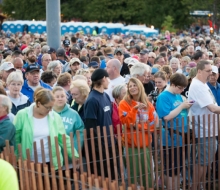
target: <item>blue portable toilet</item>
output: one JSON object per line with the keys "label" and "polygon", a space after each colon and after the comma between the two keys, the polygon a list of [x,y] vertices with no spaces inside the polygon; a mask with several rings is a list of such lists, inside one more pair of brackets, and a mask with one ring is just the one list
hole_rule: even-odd
{"label": "blue portable toilet", "polygon": [[93,30],[94,26],[95,27],[94,23],[91,23],[87,22],[82,24],[85,26],[83,28],[84,34],[92,34]]}
{"label": "blue portable toilet", "polygon": [[120,31],[124,34],[125,34],[129,33],[129,29],[130,31],[129,27],[125,26],[123,28],[122,26],[122,31]]}
{"label": "blue portable toilet", "polygon": [[36,28],[36,32],[40,34],[43,34],[41,33],[46,32],[46,22],[38,22]]}
{"label": "blue portable toilet", "polygon": [[9,29],[11,33],[16,33],[16,28],[14,22],[13,22],[9,24]]}
{"label": "blue portable toilet", "polygon": [[64,34],[69,32],[69,28],[67,24],[68,23],[61,23],[61,35],[65,35]]}
{"label": "blue portable toilet", "polygon": [[31,23],[28,28],[30,33],[36,33],[37,31],[37,29],[36,22],[31,22]]}
{"label": "blue portable toilet", "polygon": [[23,32],[23,30],[24,26],[23,21],[16,21],[14,22],[15,26],[15,29],[16,27],[15,32]]}
{"label": "blue portable toilet", "polygon": [[110,34],[109,28],[108,28],[106,23],[99,23],[99,33],[111,35]]}
{"label": "blue portable toilet", "polygon": [[124,25],[120,23],[117,23],[113,24],[113,25],[115,29],[115,34],[123,32],[122,31],[122,29]]}
{"label": "blue portable toilet", "polygon": [[76,32],[78,32],[83,31],[84,33],[83,27],[83,23],[82,22],[78,22],[77,24],[76,22]]}
{"label": "blue portable toilet", "polygon": [[144,35],[147,37],[154,37],[158,36],[159,33],[158,30],[153,29],[149,28],[146,27],[144,30]]}
{"label": "blue portable toilet", "polygon": [[76,26],[74,22],[70,22],[66,24],[68,26],[68,30],[70,34],[71,32],[73,35],[76,31]]}
{"label": "blue portable toilet", "polygon": [[9,31],[9,26],[10,22],[7,21],[3,23],[2,26],[2,30],[6,32],[8,29]]}

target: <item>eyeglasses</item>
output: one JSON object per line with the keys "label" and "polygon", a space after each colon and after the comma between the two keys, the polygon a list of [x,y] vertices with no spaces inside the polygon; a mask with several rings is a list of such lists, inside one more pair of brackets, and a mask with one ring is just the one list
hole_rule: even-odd
{"label": "eyeglasses", "polygon": [[52,107],[46,107],[45,105],[41,104],[43,107],[49,111],[53,110],[52,109]]}
{"label": "eyeglasses", "polygon": [[45,59],[44,61],[50,62],[52,60],[50,59]]}
{"label": "eyeglasses", "polygon": [[181,90],[184,90],[186,88],[181,86],[175,86]]}

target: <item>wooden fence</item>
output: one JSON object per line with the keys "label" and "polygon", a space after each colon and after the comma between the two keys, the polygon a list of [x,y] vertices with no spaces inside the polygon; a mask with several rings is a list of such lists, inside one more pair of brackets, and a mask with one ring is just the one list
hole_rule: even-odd
{"label": "wooden fence", "polygon": [[[145,135],[147,132],[150,142],[151,136],[151,131],[144,129],[143,123],[140,128],[132,126],[123,129],[123,134],[120,134],[119,126],[117,135],[113,135],[113,129],[110,125],[110,134],[108,137],[106,127],[103,128],[97,127],[94,133],[94,129],[84,130],[84,150],[79,152],[79,160],[72,156],[71,162],[73,166],[71,169],[67,153],[65,136],[63,134],[63,142],[64,146],[63,150],[64,164],[60,163],[60,156],[59,151],[58,138],[55,136],[56,152],[58,164],[58,168],[56,171],[52,158],[52,152],[50,142],[50,137],[48,137],[49,147],[50,163],[46,163],[45,158],[44,143],[41,139],[41,154],[43,163],[39,163],[38,159],[36,143],[33,144],[34,150],[34,160],[31,160],[30,150],[26,150],[27,160],[22,159],[22,154],[21,145],[18,145],[18,157],[14,152],[14,147],[10,147],[7,141],[4,150],[0,155],[1,158],[11,163],[14,167],[17,173],[21,190],[54,190],[103,189],[108,190],[117,189],[121,190],[152,189],[169,189],[170,186],[174,187],[174,180],[172,180],[172,184],[167,183],[165,188],[165,178],[164,171],[169,171],[168,164],[170,156],[168,151],[171,151],[172,169],[172,178],[176,177],[174,170],[177,169],[177,189],[187,189],[190,185],[192,189],[197,189],[197,184],[204,189],[220,189],[220,185],[218,185],[218,176],[220,176],[220,164],[218,158],[220,158],[220,150],[214,157],[214,162],[209,161],[213,155],[210,155],[208,149],[208,169],[201,179],[198,178],[199,171],[196,170],[196,158],[200,164],[202,157],[198,156],[203,150],[205,157],[207,153],[204,147],[202,150],[201,135],[196,138],[195,134],[197,130],[200,131],[200,125],[196,126],[196,122],[205,124],[208,119],[208,134],[203,126],[203,136],[207,136],[208,142],[210,144],[211,133],[210,126],[213,125],[213,133],[217,132],[216,127],[219,133],[220,128],[218,115],[211,116],[203,116],[193,117],[191,122],[192,136],[190,134],[190,122],[188,118],[188,132],[184,134],[184,125],[182,119],[181,136],[177,135],[177,154],[174,153],[173,139],[174,135],[180,133],[177,128],[175,132],[172,127],[169,131],[167,126],[162,126],[161,121],[153,133],[153,143],[146,147],[144,142],[141,148],[139,140],[135,146],[134,137],[141,139],[146,142]],[[168,142],[168,132],[170,133],[172,141],[172,146],[168,146],[168,143],[164,147],[162,141],[162,130],[165,130],[166,136],[166,142]],[[78,150],[83,150],[80,146],[80,138],[79,131],[77,131]],[[73,134],[70,135],[72,152],[74,154],[74,145]],[[101,172],[100,176],[96,169],[98,160],[100,162]],[[220,148],[220,136],[217,136],[217,147]],[[112,146],[109,150],[108,141],[110,137]],[[177,167],[174,166],[174,158],[177,159]],[[96,150],[99,154],[99,160],[96,159]],[[111,171],[114,171],[114,179],[111,178],[112,174]],[[90,133],[90,139],[87,139],[87,133]],[[182,135],[182,147],[179,143]],[[164,168],[164,162],[166,156],[166,168]],[[107,161],[107,168],[102,164]],[[91,156],[88,152],[92,152],[92,161],[90,160]],[[98,147],[94,145],[96,140],[98,143]],[[129,140],[128,134],[133,134]],[[192,179],[186,182],[186,174],[188,179]],[[113,160],[113,169],[110,164]],[[183,165],[180,166],[181,157]],[[164,151],[167,153],[164,158]],[[102,152],[105,152],[104,159]],[[175,123],[171,122],[171,127]],[[93,173],[91,165],[94,169]],[[211,120],[214,121],[212,125]],[[131,142],[130,146],[128,141]]]}

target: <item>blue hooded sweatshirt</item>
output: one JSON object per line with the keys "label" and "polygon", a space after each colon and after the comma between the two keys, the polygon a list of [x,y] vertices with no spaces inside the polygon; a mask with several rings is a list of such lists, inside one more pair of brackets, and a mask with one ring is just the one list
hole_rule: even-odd
{"label": "blue hooded sweatshirt", "polygon": [[79,115],[75,110],[71,109],[69,105],[67,103],[61,112],[57,112],[61,117],[66,131],[67,135],[70,135],[71,131],[73,134],[74,146],[77,151],[78,151],[77,135],[76,132],[78,129],[80,133],[80,143],[81,149],[83,146],[84,138],[84,134],[83,132],[84,128],[84,124]]}

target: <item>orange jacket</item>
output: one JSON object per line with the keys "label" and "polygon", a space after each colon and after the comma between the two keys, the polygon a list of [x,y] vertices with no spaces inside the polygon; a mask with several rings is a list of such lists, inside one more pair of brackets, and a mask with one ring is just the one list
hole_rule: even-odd
{"label": "orange jacket", "polygon": [[[138,110],[134,108],[137,104],[137,102],[133,100],[132,100],[131,104],[130,104],[124,100],[122,100],[119,105],[119,117],[121,122],[123,126],[127,128],[127,132],[128,146],[131,147],[132,145],[131,133],[130,124],[131,124],[134,126],[135,126],[137,115],[138,114]],[[153,132],[155,127],[155,123],[157,119],[156,113],[153,105],[149,102],[148,103],[148,109],[146,110],[148,117],[149,124],[150,126],[145,122],[144,124],[145,134],[145,141],[146,147],[150,145],[148,144],[151,143],[152,139],[152,135],[148,136],[148,130],[150,130],[150,132]],[[137,147],[138,147],[137,140],[139,141],[140,147],[143,148],[142,128],[142,127],[140,123],[138,123],[139,134],[139,138],[138,140],[137,138],[136,129],[135,127],[133,128],[133,132],[134,146]],[[125,134],[123,134],[122,140],[125,145]]]}

